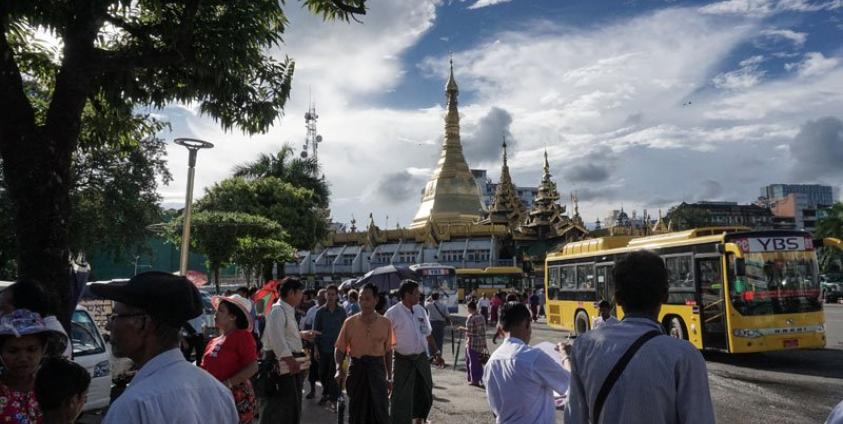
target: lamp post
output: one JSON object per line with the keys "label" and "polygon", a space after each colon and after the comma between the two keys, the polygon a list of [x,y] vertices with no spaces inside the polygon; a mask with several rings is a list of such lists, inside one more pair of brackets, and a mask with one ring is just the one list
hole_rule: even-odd
{"label": "lamp post", "polygon": [[181,249],[180,254],[180,275],[185,276],[187,271],[189,250],[193,191],[196,159],[198,150],[205,148],[214,148],[213,144],[209,142],[201,140],[188,138],[178,138],[174,140],[174,143],[186,147],[189,152],[188,175],[185,206]]}

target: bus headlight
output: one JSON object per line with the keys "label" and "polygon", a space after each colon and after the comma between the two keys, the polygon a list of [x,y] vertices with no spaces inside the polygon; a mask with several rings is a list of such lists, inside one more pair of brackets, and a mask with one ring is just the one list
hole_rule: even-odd
{"label": "bus headlight", "polygon": [[764,336],[763,335],[759,330],[755,329],[736,329],[738,330],[734,330],[734,335],[738,337],[752,338],[756,338]]}

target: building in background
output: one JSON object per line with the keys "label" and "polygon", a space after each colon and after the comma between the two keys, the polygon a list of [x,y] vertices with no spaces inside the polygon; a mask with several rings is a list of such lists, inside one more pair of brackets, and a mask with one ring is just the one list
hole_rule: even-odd
{"label": "building in background", "polygon": [[773,229],[773,215],[769,207],[756,204],[747,204],[743,205],[736,202],[716,201],[700,201],[695,203],[689,203],[683,202],[679,205],[671,208],[667,217],[673,230],[680,230],[705,226],[733,226],[737,225],[749,227],[753,229]]}
{"label": "building in background", "polygon": [[[483,169],[472,169],[471,171],[480,192],[482,203],[487,210],[491,208],[497,188],[499,184],[492,181],[488,176],[487,170]],[[526,209],[532,208],[535,199],[539,191],[539,187],[515,186],[514,191]]]}
{"label": "building in background", "polygon": [[785,198],[791,194],[801,194],[805,196],[801,201],[814,207],[826,207],[830,206],[834,203],[835,199],[834,191],[832,187],[818,184],[771,184],[761,188],[761,197],[771,201]]}

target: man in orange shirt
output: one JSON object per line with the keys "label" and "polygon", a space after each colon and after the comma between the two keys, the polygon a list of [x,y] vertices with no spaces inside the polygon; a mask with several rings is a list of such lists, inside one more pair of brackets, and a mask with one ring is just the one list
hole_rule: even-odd
{"label": "man in orange shirt", "polygon": [[392,389],[392,327],[389,320],[375,312],[378,295],[376,285],[368,284],[361,289],[359,296],[359,304],[361,312],[346,319],[341,329],[335,345],[335,359],[338,366],[336,377],[340,387],[345,377],[345,372],[341,365],[346,356],[350,356],[350,363],[346,385],[349,398],[349,424],[389,424],[389,393]]}

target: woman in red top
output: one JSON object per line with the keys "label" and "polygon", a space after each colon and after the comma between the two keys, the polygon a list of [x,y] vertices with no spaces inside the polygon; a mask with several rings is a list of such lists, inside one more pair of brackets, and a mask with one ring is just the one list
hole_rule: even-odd
{"label": "woman in red top", "polygon": [[252,334],[253,323],[250,316],[251,302],[238,294],[226,297],[215,297],[211,300],[216,309],[215,324],[221,335],[210,340],[206,347],[202,361],[201,366],[220,381],[232,391],[240,419],[240,423],[249,423],[254,419],[256,410],[256,401],[250,378],[257,373],[258,369],[256,344]]}

